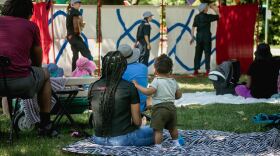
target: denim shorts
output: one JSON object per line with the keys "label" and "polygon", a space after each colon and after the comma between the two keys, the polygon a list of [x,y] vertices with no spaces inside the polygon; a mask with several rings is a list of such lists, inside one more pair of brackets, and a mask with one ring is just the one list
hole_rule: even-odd
{"label": "denim shorts", "polygon": [[93,142],[100,145],[113,146],[147,146],[152,145],[154,144],[153,129],[148,126],[144,126],[146,127],[142,127],[130,133],[124,135],[113,137],[99,137],[93,136],[92,139]]}

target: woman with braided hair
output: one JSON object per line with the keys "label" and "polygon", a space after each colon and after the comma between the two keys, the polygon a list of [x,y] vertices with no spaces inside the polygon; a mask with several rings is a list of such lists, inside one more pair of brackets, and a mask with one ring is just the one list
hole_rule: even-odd
{"label": "woman with braided hair", "polygon": [[118,51],[107,52],[102,61],[102,75],[100,79],[91,85],[89,93],[89,99],[90,99],[93,112],[93,122],[95,134],[92,139],[95,143],[103,145],[116,146],[145,146],[153,144],[153,130],[148,127],[140,127],[142,122],[141,118],[139,100],[139,96],[137,90],[132,83],[129,82],[122,79],[122,76],[127,66],[126,58]]}

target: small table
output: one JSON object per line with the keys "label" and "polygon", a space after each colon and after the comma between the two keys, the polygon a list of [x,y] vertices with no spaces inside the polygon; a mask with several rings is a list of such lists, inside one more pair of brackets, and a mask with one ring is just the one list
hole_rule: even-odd
{"label": "small table", "polygon": [[56,100],[57,101],[56,104],[58,108],[58,111],[54,120],[53,121],[54,126],[57,126],[59,123],[62,117],[65,115],[70,122],[72,126],[76,126],[74,127],[79,128],[75,123],[69,112],[62,103],[58,96],[59,95],[66,95],[67,97],[64,103],[70,105],[71,105],[74,99],[77,95],[79,91],[83,91],[83,89],[79,88],[74,88],[76,89],[69,88],[71,89],[65,89],[56,91],[52,91],[52,94],[53,96]]}

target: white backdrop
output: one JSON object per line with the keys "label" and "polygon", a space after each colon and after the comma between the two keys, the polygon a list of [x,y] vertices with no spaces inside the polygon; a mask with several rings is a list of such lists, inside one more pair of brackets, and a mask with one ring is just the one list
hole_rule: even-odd
{"label": "white backdrop", "polygon": [[[50,60],[50,62],[53,62],[54,58],[58,61],[57,62],[58,66],[63,67],[65,73],[68,77],[71,73],[72,51],[69,43],[67,43],[66,38],[67,33],[66,28],[66,11],[67,5],[54,5],[53,18],[54,18],[53,22],[54,32],[54,49],[55,55],[54,57],[53,54],[53,50],[52,46],[49,54]],[[97,7],[92,5],[85,5],[80,8],[83,9],[83,17],[86,24],[82,35],[85,40],[87,40],[90,49],[92,54],[94,57],[98,56],[96,49],[96,15]],[[49,24],[49,30],[49,31],[52,36],[52,24]],[[50,11],[50,13],[49,18],[50,20],[52,16]],[[49,22],[50,23],[51,19]]]}
{"label": "white backdrop", "polygon": [[[136,37],[137,29],[142,19],[142,14],[146,11],[151,11],[154,15],[154,21],[150,23],[152,28],[151,33],[151,43],[152,49],[150,53],[150,62],[152,63],[153,58],[158,56],[159,44],[160,37],[159,30],[159,25],[160,21],[159,14],[160,8],[152,6],[132,6],[126,7],[128,6],[102,6],[101,11],[101,16],[102,22],[101,20],[102,38],[103,38],[102,43],[102,55],[106,54],[108,51],[115,50],[121,44],[128,44],[133,47]],[[152,72],[152,66],[150,66],[149,71]]]}
{"label": "white backdrop", "polygon": [[[146,11],[150,11],[155,15],[154,20],[151,24],[152,28],[151,32],[152,48],[150,56],[150,63],[153,63],[154,58],[160,54],[159,47],[160,35],[159,30],[160,24],[160,16],[159,18],[160,7],[150,6],[102,6],[101,14],[102,46],[102,56],[111,50],[115,50],[118,45],[126,43],[133,47],[136,36],[137,29],[142,19],[142,14]],[[168,30],[168,47],[167,52],[173,60],[174,66],[173,73],[179,74],[192,73],[193,71],[193,67],[195,48],[195,43],[192,45],[189,44],[190,38],[190,33],[194,17],[198,12],[196,8],[192,7],[168,7],[166,9],[166,22]],[[72,52],[69,43],[67,43],[65,39],[66,35],[66,9],[67,5],[54,5],[54,20],[53,22],[54,26],[55,56],[59,66],[63,67],[67,77],[71,72]],[[98,54],[96,40],[96,15],[97,7],[90,5],[86,6],[82,6],[84,21],[87,23],[83,32],[83,36],[88,42],[92,55],[97,59]],[[213,38],[212,43],[211,68],[216,67],[216,49],[215,51],[216,22],[213,22],[211,26],[212,38]],[[51,47],[50,54],[50,61],[54,61],[53,50]],[[151,64],[149,68],[149,73],[153,73],[153,67]],[[51,24],[49,24],[50,35],[51,33]],[[201,69],[204,70],[204,63]],[[202,64],[204,62],[204,58],[202,58]]]}
{"label": "white backdrop", "polygon": [[[196,8],[192,7],[179,7],[177,6],[171,7],[167,6],[166,9],[166,22],[168,30],[168,48],[167,53],[172,57],[174,65],[173,73],[183,74],[188,73],[193,73],[194,62],[195,46],[195,42],[191,45],[189,44],[191,37],[191,30],[193,22],[195,15],[199,13]],[[216,49],[215,51],[216,38],[215,40],[216,32],[217,22],[212,22],[211,26],[212,38],[213,38],[212,43],[212,50],[213,54],[211,56],[211,69],[216,66]],[[205,70],[204,63],[200,70]],[[204,62],[204,53],[201,61]]]}

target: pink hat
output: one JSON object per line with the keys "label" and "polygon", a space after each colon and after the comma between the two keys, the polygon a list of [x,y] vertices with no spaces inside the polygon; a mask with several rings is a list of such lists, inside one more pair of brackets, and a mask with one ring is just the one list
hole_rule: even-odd
{"label": "pink hat", "polygon": [[76,62],[76,69],[72,72],[72,76],[75,77],[91,76],[91,74],[95,71],[96,67],[95,63],[84,57],[79,58]]}

